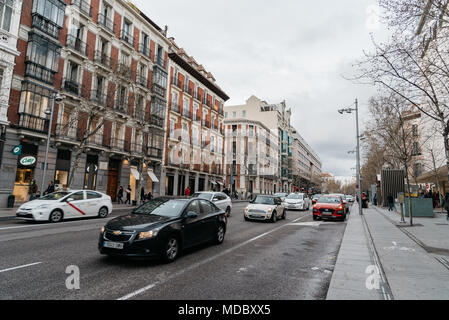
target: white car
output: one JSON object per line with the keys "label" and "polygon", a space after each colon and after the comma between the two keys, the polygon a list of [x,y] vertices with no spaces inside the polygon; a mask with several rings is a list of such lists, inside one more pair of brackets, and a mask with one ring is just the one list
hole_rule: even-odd
{"label": "white car", "polygon": [[255,220],[271,220],[271,222],[275,222],[279,219],[286,219],[286,211],[283,206],[281,198],[272,196],[264,195],[258,195],[255,199],[250,202],[248,206],[244,210],[244,219],[247,221],[254,219]]}
{"label": "white car", "polygon": [[43,197],[26,203],[20,206],[15,214],[17,218],[25,220],[42,221],[59,222],[64,219],[81,218],[93,217],[97,216],[103,218],[107,217],[112,211],[112,202],[110,196],[96,191],[86,190],[71,190],[67,191],[60,191],[49,194]]}
{"label": "white car", "polygon": [[284,205],[286,209],[291,210],[309,210],[311,206],[311,200],[303,193],[292,193],[288,195],[284,201]]}
{"label": "white car", "polygon": [[192,195],[192,197],[205,199],[213,202],[216,206],[226,212],[226,216],[230,216],[231,214],[232,206],[232,202],[231,198],[224,193],[222,192],[215,192],[209,191],[211,192],[197,192]]}
{"label": "white car", "polygon": [[354,197],[351,195],[346,195],[346,198],[348,202],[353,203],[354,201]]}

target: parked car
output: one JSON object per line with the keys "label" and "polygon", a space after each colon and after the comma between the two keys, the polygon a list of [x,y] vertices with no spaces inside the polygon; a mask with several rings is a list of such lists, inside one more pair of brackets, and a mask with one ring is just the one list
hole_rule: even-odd
{"label": "parked car", "polygon": [[312,205],[314,205],[318,199],[323,195],[321,194],[315,194],[314,196],[313,194],[312,201]]}
{"label": "parked car", "polygon": [[286,219],[286,211],[283,205],[280,197],[265,195],[259,195],[249,203],[249,204],[244,210],[244,218],[246,221],[253,220],[269,220],[274,223],[280,218]]}
{"label": "parked car", "polygon": [[346,215],[345,208],[342,198],[340,196],[330,195],[326,195],[319,198],[316,203],[313,207],[313,220],[324,219],[335,219],[333,220],[339,219],[343,221],[346,219]]}
{"label": "parked car", "polygon": [[64,191],[58,191],[44,196],[35,200],[25,203],[19,207],[16,213],[16,217],[23,220],[44,221],[48,221],[56,223],[66,219],[95,217],[106,218],[113,210],[111,197],[105,194],[96,191],[86,190],[66,190]]}
{"label": "parked car", "polygon": [[222,192],[197,192],[192,195],[193,198],[200,198],[208,200],[213,202],[216,206],[225,211],[227,216],[231,215],[232,206],[232,202],[231,198],[224,193]]}
{"label": "parked car", "polygon": [[100,253],[107,255],[142,258],[160,258],[167,262],[173,262],[182,250],[203,243],[212,241],[220,245],[224,240],[227,223],[225,211],[219,208],[209,200],[196,198],[190,199],[172,199],[165,197],[160,197],[151,200],[138,207],[129,214],[112,219],[101,229],[98,246]]}
{"label": "parked car", "polygon": [[346,198],[349,203],[353,203],[355,199],[354,198],[352,195],[346,195]]}
{"label": "parked car", "polygon": [[348,202],[345,195],[343,194],[329,194],[333,196],[337,196],[341,197],[345,208],[344,211],[345,209],[345,214],[349,213],[349,207]]}
{"label": "parked car", "polygon": [[286,210],[309,210],[311,206],[311,200],[303,193],[292,193],[288,195],[284,201],[284,206]]}
{"label": "parked car", "polygon": [[281,201],[285,201],[285,199],[288,195],[288,193],[275,193],[273,196],[281,198]]}

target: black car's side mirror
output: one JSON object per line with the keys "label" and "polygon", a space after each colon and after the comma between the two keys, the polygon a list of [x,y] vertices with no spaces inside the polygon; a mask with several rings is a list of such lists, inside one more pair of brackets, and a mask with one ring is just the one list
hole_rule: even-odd
{"label": "black car's side mirror", "polygon": [[186,218],[191,219],[198,217],[198,214],[197,213],[193,211],[189,211],[188,213],[187,211]]}

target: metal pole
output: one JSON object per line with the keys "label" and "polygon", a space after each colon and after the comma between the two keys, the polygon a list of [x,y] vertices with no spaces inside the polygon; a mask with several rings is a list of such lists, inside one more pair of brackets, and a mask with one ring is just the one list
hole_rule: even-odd
{"label": "metal pole", "polygon": [[46,173],[47,167],[48,155],[50,142],[51,130],[53,119],[54,110],[56,97],[56,93],[54,93],[53,96],[52,102],[51,113],[50,118],[48,131],[47,138],[46,150],[45,157],[43,172],[42,182],[40,194],[43,195],[43,191],[45,184]]}
{"label": "metal pole", "polygon": [[362,209],[362,203],[361,194],[362,194],[361,189],[361,185],[360,164],[360,141],[359,128],[358,107],[358,101],[356,98],[355,102],[356,120],[357,140],[357,174],[358,186],[359,186],[358,190],[359,208],[359,214],[361,215],[363,214]]}

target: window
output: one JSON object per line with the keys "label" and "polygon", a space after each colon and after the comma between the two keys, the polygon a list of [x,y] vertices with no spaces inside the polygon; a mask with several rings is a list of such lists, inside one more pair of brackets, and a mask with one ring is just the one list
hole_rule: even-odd
{"label": "window", "polygon": [[0,0],[0,28],[9,32],[10,30],[12,16],[13,6],[13,0]]}
{"label": "window", "polygon": [[417,126],[416,124],[412,126],[412,132],[413,136],[418,136],[418,124]]}
{"label": "window", "polygon": [[27,82],[25,82],[22,87],[20,106],[19,107],[19,112],[37,116],[40,117],[45,118],[45,112],[49,105],[49,100],[52,93],[51,91],[47,89],[37,85]]}
{"label": "window", "polygon": [[246,116],[246,112],[244,109],[242,112],[242,117],[245,118]]}
{"label": "window", "polygon": [[78,192],[77,192],[69,196],[68,199],[72,198],[73,200],[71,201],[77,201],[84,200],[84,195],[82,191]]}
{"label": "window", "polygon": [[225,118],[228,118],[228,112],[225,112]]}
{"label": "window", "polygon": [[201,204],[202,209],[202,213],[203,215],[207,215],[216,211],[218,211],[217,210],[216,206],[209,202],[205,200],[199,200]]}
{"label": "window", "polygon": [[53,72],[57,72],[59,67],[60,53],[60,47],[54,43],[49,41],[35,33],[31,33],[28,44],[27,51],[27,61],[29,61],[44,67],[49,70]]}
{"label": "window", "polygon": [[65,4],[63,1],[55,0],[33,0],[33,8],[32,12],[37,13],[41,16],[51,21],[57,25],[61,28],[63,27],[65,10]]}
{"label": "window", "polygon": [[192,211],[199,215],[200,213],[200,204],[198,200],[196,200],[191,203],[190,203],[185,212],[187,213]]}
{"label": "window", "polygon": [[2,83],[3,85],[3,80],[4,70],[0,68],[0,88],[4,87],[3,86]]}
{"label": "window", "polygon": [[233,114],[233,118],[236,118],[237,114],[234,110]]}
{"label": "window", "polygon": [[102,196],[98,193],[91,191],[86,191],[87,199],[95,199],[102,198]]}

